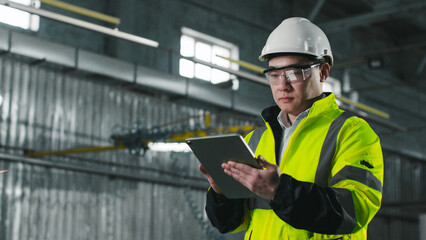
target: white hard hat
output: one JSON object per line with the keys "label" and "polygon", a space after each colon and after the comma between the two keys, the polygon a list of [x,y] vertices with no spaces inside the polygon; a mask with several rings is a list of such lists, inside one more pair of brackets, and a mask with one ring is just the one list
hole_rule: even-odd
{"label": "white hard hat", "polygon": [[329,41],[324,32],[317,26],[307,19],[299,17],[293,17],[284,20],[277,28],[275,28],[269,36],[259,58],[262,61],[270,59],[271,55],[283,53],[284,56],[286,53],[293,54],[304,54],[314,56],[319,58],[324,57],[331,67],[333,63],[333,58]]}

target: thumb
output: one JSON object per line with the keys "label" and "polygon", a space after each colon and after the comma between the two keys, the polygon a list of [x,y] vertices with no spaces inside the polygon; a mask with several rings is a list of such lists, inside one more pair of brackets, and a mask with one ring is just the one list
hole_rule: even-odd
{"label": "thumb", "polygon": [[270,166],[272,165],[267,161],[266,160],[262,155],[259,155],[258,158],[257,157],[259,163],[261,167],[268,169],[269,165]]}

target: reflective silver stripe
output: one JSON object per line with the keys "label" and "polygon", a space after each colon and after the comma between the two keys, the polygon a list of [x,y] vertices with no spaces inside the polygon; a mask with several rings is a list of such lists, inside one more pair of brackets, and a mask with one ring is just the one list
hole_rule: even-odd
{"label": "reflective silver stripe", "polygon": [[336,188],[332,190],[334,190],[341,205],[342,206],[343,216],[342,222],[336,232],[336,234],[347,234],[352,233],[353,229],[355,228],[356,220],[354,205],[352,195],[350,190],[341,188]]}
{"label": "reflective silver stripe", "polygon": [[344,112],[332,122],[330,126],[322,146],[320,157],[315,177],[315,183],[321,186],[328,186],[328,177],[330,173],[331,169],[331,162],[335,153],[337,138],[341,128],[345,122],[349,118],[353,116],[346,112]]}
{"label": "reflective silver stripe", "polygon": [[254,153],[255,152],[258,145],[260,141],[261,137],[266,129],[266,127],[265,126],[255,129],[248,143],[248,145],[251,149]]}
{"label": "reflective silver stripe", "polygon": [[271,209],[270,205],[269,204],[269,200],[267,200],[262,198],[257,197],[253,198],[250,198],[248,201],[248,209],[250,210],[259,209],[263,209],[267,210]]}
{"label": "reflective silver stripe", "polygon": [[[269,201],[265,199],[257,197],[253,198],[248,199],[248,206],[249,210],[260,209],[265,209],[267,210],[272,208],[269,205]],[[249,140],[248,145],[252,150],[254,152],[255,152],[262,136],[266,129],[265,125],[255,130]]]}
{"label": "reflective silver stripe", "polygon": [[369,171],[365,169],[353,166],[346,166],[337,173],[330,179],[329,186],[332,186],[340,181],[349,179],[352,180],[359,182],[369,187],[378,191],[382,192],[382,184],[379,179],[375,176]]}

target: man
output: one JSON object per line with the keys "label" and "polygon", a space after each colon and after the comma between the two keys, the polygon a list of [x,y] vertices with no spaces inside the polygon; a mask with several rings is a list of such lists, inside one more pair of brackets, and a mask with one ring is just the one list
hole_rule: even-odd
{"label": "man", "polygon": [[379,138],[364,120],[350,115],[339,109],[332,93],[322,93],[322,84],[328,77],[333,61],[330,45],[326,36],[322,30],[305,18],[290,18],[283,21],[270,35],[259,59],[268,61],[269,66],[265,73],[270,85],[276,105],[266,109],[261,113],[266,125],[250,133],[245,139],[256,154],[263,169],[257,169],[231,161],[222,165],[225,172],[240,182],[259,197],[251,199],[227,199],[201,164],[200,169],[207,178],[211,186],[207,194],[206,212],[212,224],[222,233],[246,230],[245,239],[366,239],[368,224],[377,212],[381,204],[383,177],[383,160]]}

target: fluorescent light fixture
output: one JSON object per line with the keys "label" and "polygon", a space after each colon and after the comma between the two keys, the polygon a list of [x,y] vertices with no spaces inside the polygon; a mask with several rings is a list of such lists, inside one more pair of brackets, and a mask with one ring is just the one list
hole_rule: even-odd
{"label": "fluorescent light fixture", "polygon": [[131,41],[152,47],[158,47],[159,43],[155,41],[120,31],[117,29],[112,29],[94,24],[84,21],[62,15],[51,12],[45,10],[32,7],[20,4],[6,0],[0,0],[0,4],[24,11],[44,17],[59,21],[94,31],[102,33],[119,38]]}

